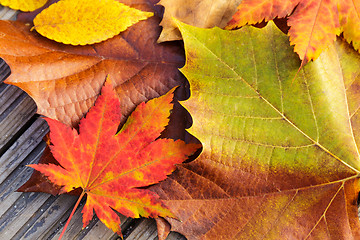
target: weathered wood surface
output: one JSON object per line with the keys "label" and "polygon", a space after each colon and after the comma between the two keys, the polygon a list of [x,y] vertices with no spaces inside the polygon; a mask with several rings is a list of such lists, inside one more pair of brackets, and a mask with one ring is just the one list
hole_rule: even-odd
{"label": "weathered wood surface", "polygon": [[[23,193],[14,191],[28,180],[33,170],[27,167],[26,164],[37,163],[45,147],[45,143],[41,140],[48,131],[48,124],[36,114],[36,106],[34,102],[25,92],[14,86],[0,83],[0,236],[0,240],[21,239],[57,239],[76,201],[76,197],[67,195],[55,196],[43,193]],[[63,239],[85,240],[106,239],[118,239],[118,236],[108,229],[95,217],[86,228],[82,230],[81,207],[79,207],[74,216]],[[156,226],[154,219],[129,219],[121,217],[124,239],[133,240],[142,240],[157,239]],[[15,11],[0,6],[0,19],[14,19],[16,15]],[[10,68],[0,59],[0,82],[10,74]],[[184,240],[184,237],[176,233],[170,233],[168,240]]]}

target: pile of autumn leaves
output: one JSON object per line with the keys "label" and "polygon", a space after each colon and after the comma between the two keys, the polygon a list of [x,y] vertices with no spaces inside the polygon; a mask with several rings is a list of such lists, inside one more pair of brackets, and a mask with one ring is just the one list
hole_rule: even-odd
{"label": "pile of autumn leaves", "polygon": [[[158,217],[166,218],[174,230],[180,232],[190,239],[258,239],[265,236],[270,239],[301,239],[309,237],[325,239],[353,238],[360,235],[356,201],[359,190],[359,151],[357,147],[358,106],[360,99],[357,89],[359,54],[341,39],[334,46],[335,36],[341,34],[357,51],[360,41],[360,22],[354,1],[291,0],[287,1],[242,0],[216,1],[194,1],[187,5],[178,0],[161,0],[156,6],[153,0],[131,1],[99,0],[62,0],[42,10],[40,14],[32,13],[18,17],[33,20],[33,28],[19,22],[0,22],[0,55],[10,66],[12,73],[6,82],[20,87],[36,101],[39,113],[45,116],[50,128],[51,154],[59,164],[50,164],[47,158],[40,164],[30,166],[43,174],[40,191],[63,194],[81,188],[80,200],[85,194],[88,198],[82,211],[84,227],[93,218],[93,211],[105,225],[121,236],[120,219],[114,210],[128,217],[155,217],[159,225],[168,224]],[[183,104],[191,114],[193,121],[191,133],[201,141],[204,150],[197,159],[189,163],[180,164],[200,148],[200,144],[165,138],[172,130],[167,126],[171,120],[179,133],[168,136],[185,139],[186,112],[179,107],[173,111],[174,90],[179,85],[178,95],[184,92],[185,80],[178,70],[183,64],[182,46],[179,42],[155,43],[180,39],[184,41],[187,63],[181,70],[190,83],[191,98]],[[261,30],[250,26],[239,30],[203,29],[215,26],[231,29],[274,19],[287,18],[290,40],[271,23]],[[20,1],[0,0],[0,4],[25,11],[32,11],[43,6],[47,1]],[[165,6],[161,35],[159,25],[161,11],[160,5]],[[160,238],[165,238],[168,232],[159,232]],[[49,41],[36,33],[58,42]],[[27,191],[35,190],[27,185]],[[118,125],[124,123],[119,132]]]}

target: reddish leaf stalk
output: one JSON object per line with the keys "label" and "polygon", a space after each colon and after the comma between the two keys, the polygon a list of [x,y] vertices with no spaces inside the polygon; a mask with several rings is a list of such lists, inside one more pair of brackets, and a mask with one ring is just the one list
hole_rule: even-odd
{"label": "reddish leaf stalk", "polygon": [[302,61],[302,62],[294,77],[292,80],[292,85],[294,82],[294,81],[297,77],[300,71],[303,67],[304,65],[302,64],[306,61]]}
{"label": "reddish leaf stalk", "polygon": [[58,240],[61,240],[71,220],[71,219],[73,216],[75,212],[75,211],[80,203],[81,200],[85,194],[85,190],[84,192],[83,190],[77,201],[67,221],[60,235]]}

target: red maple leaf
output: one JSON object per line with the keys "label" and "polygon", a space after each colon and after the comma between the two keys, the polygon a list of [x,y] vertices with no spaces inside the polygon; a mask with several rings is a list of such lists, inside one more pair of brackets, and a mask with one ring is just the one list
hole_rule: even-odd
{"label": "red maple leaf", "polygon": [[339,1],[335,0],[288,0],[284,1],[276,0],[244,0],[238,7],[237,12],[227,26],[228,29],[237,28],[247,24],[254,24],[264,20],[268,21],[277,17],[281,18],[289,16],[288,23],[290,27],[289,34],[291,44],[295,45],[294,51],[298,53],[299,57],[303,60],[302,65],[309,61],[317,58],[321,52],[334,42],[336,36],[343,32],[345,39],[354,46],[356,50],[360,50],[360,34],[359,30],[360,24],[360,1],[344,0]]}
{"label": "red maple leaf", "polygon": [[90,109],[86,117],[80,121],[79,132],[56,120],[48,118],[46,119],[50,126],[51,150],[55,158],[61,165],[47,164],[29,165],[44,174],[52,182],[62,187],[60,193],[68,192],[81,187],[82,192],[77,203],[74,208],[73,213],[81,199],[86,193],[87,200],[82,212],[85,227],[93,217],[93,210],[104,224],[115,232],[121,235],[120,218],[114,210],[128,217],[136,218],[141,216],[146,217],[175,217],[153,192],[138,188],[154,184],[164,179],[175,170],[175,165],[182,162],[199,148],[199,144],[186,144],[182,140],[162,139],[157,139],[168,123],[168,118],[172,108],[173,90],[161,97],[140,104],[132,114],[119,132],[117,130],[121,118],[120,109],[120,103],[110,81],[107,81],[94,107]]}

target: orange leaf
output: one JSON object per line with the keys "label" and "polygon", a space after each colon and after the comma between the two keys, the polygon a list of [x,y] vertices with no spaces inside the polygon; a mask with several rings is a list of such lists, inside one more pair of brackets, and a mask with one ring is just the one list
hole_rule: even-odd
{"label": "orange leaf", "polygon": [[342,0],[341,3],[338,8],[339,8],[339,13],[340,20],[341,30],[344,34],[345,39],[350,43],[352,42],[353,45],[356,50],[360,50],[360,30],[359,32],[360,26],[360,1],[346,0]]}
{"label": "orange leaf", "polygon": [[16,10],[27,11],[33,11],[43,6],[48,1],[46,0],[0,0],[0,4],[11,8]]}
{"label": "orange leaf", "polygon": [[340,1],[334,0],[291,0],[287,1],[273,0],[245,0],[238,6],[238,10],[226,27],[229,29],[240,27],[246,24],[254,24],[260,22],[265,19],[267,21],[279,17],[284,17],[289,16],[288,23],[290,27],[289,34],[291,44],[295,45],[294,49],[305,63],[318,57],[322,51],[326,49],[336,39],[336,35],[340,35],[341,32],[344,32],[345,39],[350,43],[352,42],[355,49],[359,50],[360,44],[360,35],[358,30],[360,26],[360,2],[349,0]]}
{"label": "orange leaf", "polygon": [[106,226],[121,235],[120,219],[113,209],[122,214],[132,218],[165,216],[170,217],[175,217],[158,198],[158,196],[148,190],[138,188],[154,184],[164,179],[175,170],[175,165],[182,162],[198,148],[200,144],[186,144],[180,140],[175,141],[170,139],[157,139],[168,123],[168,119],[172,106],[173,90],[161,97],[139,105],[129,118],[119,133],[116,134],[121,117],[120,110],[120,103],[110,81],[107,81],[94,106],[80,123],[79,132],[58,121],[47,118],[50,127],[51,149],[54,156],[61,166],[50,164],[29,165],[47,176],[50,181],[62,187],[60,193],[69,192],[77,188],[82,188],[82,195],[87,194],[87,201],[82,211],[84,228],[93,217],[93,210]]}

